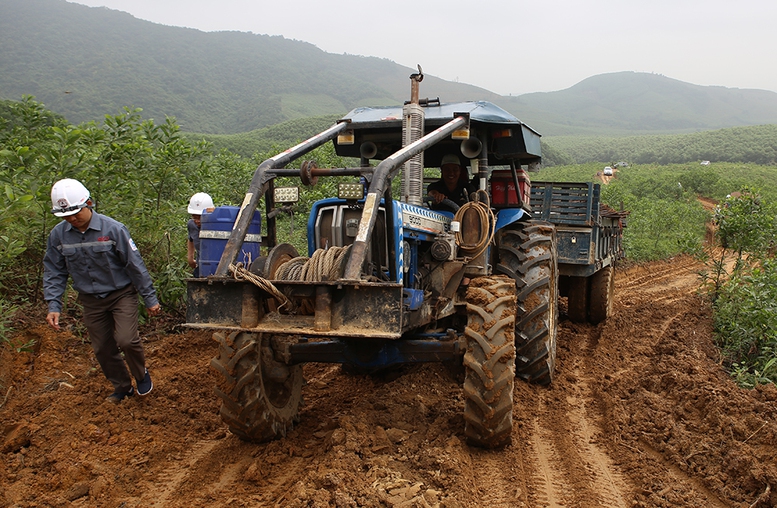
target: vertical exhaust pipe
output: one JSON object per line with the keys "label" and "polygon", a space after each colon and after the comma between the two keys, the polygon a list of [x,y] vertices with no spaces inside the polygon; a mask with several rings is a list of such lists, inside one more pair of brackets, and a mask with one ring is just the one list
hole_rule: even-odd
{"label": "vertical exhaust pipe", "polygon": [[[417,73],[411,74],[411,100],[403,106],[403,148],[424,137],[425,112],[420,105],[419,92],[419,85],[423,78],[422,70],[419,64]],[[423,151],[413,157],[403,165],[401,183],[402,192],[401,201],[418,206],[423,205],[423,174],[424,160]]]}

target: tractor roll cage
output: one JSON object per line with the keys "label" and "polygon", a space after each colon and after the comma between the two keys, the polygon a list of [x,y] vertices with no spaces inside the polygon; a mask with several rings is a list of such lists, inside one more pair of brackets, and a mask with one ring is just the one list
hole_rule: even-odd
{"label": "tractor roll cage", "polygon": [[[368,190],[365,204],[356,239],[345,272],[345,280],[358,280],[366,255],[367,239],[371,236],[377,217],[376,211],[382,196],[391,190],[390,182],[396,175],[400,167],[411,158],[448,136],[454,131],[469,126],[469,113],[458,113],[454,119],[396,152],[379,163],[372,171],[373,177]],[[277,176],[301,176],[301,170],[283,170],[283,174],[276,171],[307,153],[333,139],[350,125],[347,121],[341,121],[328,129],[289,149],[266,160],[259,165],[255,172],[214,275],[216,277],[226,277],[229,267],[236,259],[261,196],[270,188],[271,181]],[[393,215],[393,201],[389,194],[384,202],[390,217]],[[339,175],[356,174],[356,169],[345,168],[341,171],[335,170],[327,170]]]}

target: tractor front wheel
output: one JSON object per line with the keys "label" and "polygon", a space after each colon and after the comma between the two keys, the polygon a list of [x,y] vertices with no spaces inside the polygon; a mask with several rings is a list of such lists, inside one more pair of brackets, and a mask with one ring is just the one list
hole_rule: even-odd
{"label": "tractor front wheel", "polygon": [[232,433],[248,442],[263,442],[282,437],[288,432],[299,419],[299,411],[303,381],[301,365],[289,366],[275,359],[275,353],[279,342],[265,335],[238,331],[228,335],[218,332],[212,336],[219,343],[219,354],[211,360],[211,366],[217,377],[215,392],[222,402],[220,414]]}
{"label": "tractor front wheel", "polygon": [[464,391],[465,399],[465,434],[470,445],[486,448],[498,448],[510,444],[512,429],[513,395],[515,372],[515,343],[514,339],[516,298],[514,282],[506,277],[492,276],[473,279],[468,286],[466,295],[468,322],[465,331],[467,348],[463,361],[465,369]]}

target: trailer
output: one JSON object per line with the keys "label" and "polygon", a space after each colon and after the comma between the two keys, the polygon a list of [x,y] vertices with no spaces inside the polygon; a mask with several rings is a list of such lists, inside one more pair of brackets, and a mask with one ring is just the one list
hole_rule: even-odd
{"label": "trailer", "polygon": [[534,218],[553,223],[556,227],[560,295],[568,298],[568,316],[574,321],[581,322],[586,321],[597,324],[605,320],[612,314],[616,262],[624,257],[622,238],[628,212],[614,210],[600,202],[600,184],[591,182],[575,183],[534,181],[531,188],[531,207]]}

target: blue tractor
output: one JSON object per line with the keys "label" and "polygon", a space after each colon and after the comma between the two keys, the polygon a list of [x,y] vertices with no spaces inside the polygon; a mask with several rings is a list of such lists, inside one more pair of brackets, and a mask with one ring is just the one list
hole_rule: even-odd
{"label": "blue tractor", "polygon": [[[262,442],[284,436],[299,419],[303,380],[302,364],[309,362],[341,363],[351,369],[369,372],[420,362],[446,362],[463,365],[465,437],[474,447],[497,448],[510,444],[513,418],[513,391],[515,377],[546,385],[554,376],[558,314],[558,268],[555,224],[532,216],[529,172],[540,169],[540,134],[491,102],[442,103],[437,99],[419,99],[418,91],[422,73],[411,75],[411,100],[401,107],[357,108],[321,133],[259,164],[213,274],[188,281],[188,326],[213,330],[220,351],[210,364],[217,375],[216,392],[222,403],[221,416],[234,434],[247,441]],[[276,216],[297,199],[299,187],[276,186],[276,178],[293,176],[309,187],[325,176],[350,176],[352,181],[338,185],[338,195],[315,203],[308,216],[308,254],[302,257],[290,244],[276,242]],[[432,209],[425,191],[424,168],[439,168],[443,157],[455,152],[464,162],[475,188],[464,205],[444,201],[441,209]],[[350,168],[320,168],[307,160],[297,169],[285,169],[288,164],[331,140],[338,154],[359,162]],[[246,263],[238,259],[261,197],[265,206],[261,256]]]}

